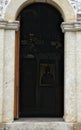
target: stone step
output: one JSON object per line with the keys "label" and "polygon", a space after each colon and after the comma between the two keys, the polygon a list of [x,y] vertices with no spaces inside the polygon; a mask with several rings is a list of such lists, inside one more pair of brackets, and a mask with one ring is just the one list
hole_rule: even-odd
{"label": "stone step", "polygon": [[30,120],[16,121],[12,123],[7,123],[6,126],[6,130],[75,130],[73,128],[73,124],[71,123],[66,123],[63,121],[56,121],[49,119],[51,120],[45,120],[47,121],[40,119],[42,120],[39,120],[35,121],[37,120],[32,120],[28,119]]}

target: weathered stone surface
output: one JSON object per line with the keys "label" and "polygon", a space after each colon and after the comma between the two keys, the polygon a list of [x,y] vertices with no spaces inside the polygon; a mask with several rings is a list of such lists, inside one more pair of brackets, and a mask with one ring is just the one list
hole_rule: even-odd
{"label": "weathered stone surface", "polygon": [[61,122],[52,120],[50,118],[48,121],[42,120],[44,121],[40,120],[42,121],[38,120],[39,121],[34,120],[36,121],[32,120],[28,119],[30,120],[28,120],[24,122],[20,121],[21,122],[15,122],[11,124],[7,124],[6,126],[7,130],[73,130],[73,124],[69,123],[66,123],[62,121]]}
{"label": "weathered stone surface", "polygon": [[3,104],[3,85],[4,75],[3,70],[4,72],[4,30],[2,29],[0,29],[0,123],[2,120],[2,116],[3,112],[2,114]]}
{"label": "weathered stone surface", "polygon": [[[14,59],[15,53],[14,55],[15,51],[15,30],[19,29],[18,28],[18,26],[19,22],[16,22],[12,21],[14,22],[2,21],[1,19],[0,24],[0,122],[5,122],[5,120],[9,121],[13,120],[13,112],[14,106],[13,108],[14,100],[14,82],[13,84],[14,80]],[[9,100],[11,99],[12,101],[10,102]]]}

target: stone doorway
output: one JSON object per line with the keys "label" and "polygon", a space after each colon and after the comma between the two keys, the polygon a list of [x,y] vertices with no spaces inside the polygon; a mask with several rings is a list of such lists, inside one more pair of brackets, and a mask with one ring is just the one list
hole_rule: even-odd
{"label": "stone doorway", "polygon": [[[65,48],[64,53],[64,97],[64,119],[66,126],[68,121],[70,127],[70,123],[80,122],[81,120],[81,102],[80,98],[81,96],[80,92],[81,88],[80,86],[81,82],[80,77],[81,77],[80,66],[80,48],[81,46],[80,41],[81,25],[80,23],[76,21],[76,17],[73,11],[73,9],[69,3],[68,0],[58,1],[60,0],[42,0],[43,3],[47,3],[50,4],[58,9],[62,15],[64,22],[62,22],[61,26],[64,33],[64,44]],[[2,40],[0,41],[1,43],[0,49],[1,51],[1,62],[0,68],[1,66],[1,70],[0,77],[1,75],[0,90],[1,94],[0,98],[1,103],[0,108],[0,122],[10,123],[13,124],[14,118],[14,98],[15,98],[16,98],[15,103],[17,106],[18,102],[18,89],[16,89],[17,86],[19,86],[14,79],[14,78],[17,80],[16,76],[18,72],[17,73],[18,70],[16,68],[14,64],[15,64],[15,55],[16,53],[16,57],[17,63],[19,58],[15,51],[18,52],[18,50],[16,46],[18,45],[18,41],[16,45],[15,43],[15,32],[17,33],[19,25],[19,21],[17,18],[17,17],[22,9],[27,6],[28,6],[32,3],[41,2],[41,0],[21,0],[23,1],[17,0],[18,1],[11,0],[11,1],[8,5],[8,6],[4,15],[4,20],[1,20],[0,23],[0,35]],[[14,69],[16,69],[17,70],[16,72],[15,70],[16,74],[14,74]],[[14,83],[15,85],[15,92],[14,91]],[[15,97],[14,97],[14,93],[15,95]],[[68,11],[69,9],[69,13]]]}
{"label": "stone doorway", "polygon": [[[63,108],[64,106],[63,102],[64,98],[64,51],[64,46],[63,35],[61,31],[60,25],[63,20],[60,13],[53,7],[47,4],[43,3],[36,3],[29,6],[24,9],[23,10],[20,15],[20,56],[19,81],[20,86],[19,89],[20,96],[19,97],[19,116],[22,117],[50,117],[63,117],[64,112]],[[47,73],[52,73],[45,78],[45,72],[48,71]]]}

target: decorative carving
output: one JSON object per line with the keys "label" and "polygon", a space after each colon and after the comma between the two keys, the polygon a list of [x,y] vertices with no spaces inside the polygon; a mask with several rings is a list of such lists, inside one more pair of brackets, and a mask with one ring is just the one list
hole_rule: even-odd
{"label": "decorative carving", "polygon": [[7,5],[9,1],[12,1],[10,0],[1,0],[1,4],[3,5]]}
{"label": "decorative carving", "polygon": [[68,0],[72,6],[76,15],[77,12],[77,6],[78,0]]}
{"label": "decorative carving", "polygon": [[78,0],[77,7],[77,11],[81,13],[81,0]]}
{"label": "decorative carving", "polygon": [[0,18],[1,20],[2,12],[2,7],[0,3]]}
{"label": "decorative carving", "polygon": [[81,0],[69,0],[69,1],[74,9],[75,10],[77,10],[77,12],[81,12]]}
{"label": "decorative carving", "polygon": [[7,6],[11,0],[0,0],[0,18],[4,17],[4,14]]}
{"label": "decorative carving", "polygon": [[74,10],[77,20],[77,21],[81,21],[81,0],[69,0],[69,1],[71,4]]}

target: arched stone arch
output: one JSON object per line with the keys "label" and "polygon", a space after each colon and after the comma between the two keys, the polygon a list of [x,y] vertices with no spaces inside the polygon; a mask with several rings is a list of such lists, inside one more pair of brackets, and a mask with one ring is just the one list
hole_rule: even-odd
{"label": "arched stone arch", "polygon": [[11,1],[6,10],[6,12],[4,18],[4,19],[9,20],[15,20],[18,15],[23,8],[30,4],[37,2],[42,2],[50,4],[56,7],[57,9],[58,10],[59,10],[62,15],[63,18],[65,22],[72,22],[76,20],[76,18],[73,10],[69,2],[67,1],[69,0],[61,0],[63,1],[55,0],[20,0],[22,1],[18,0],[11,0]]}

